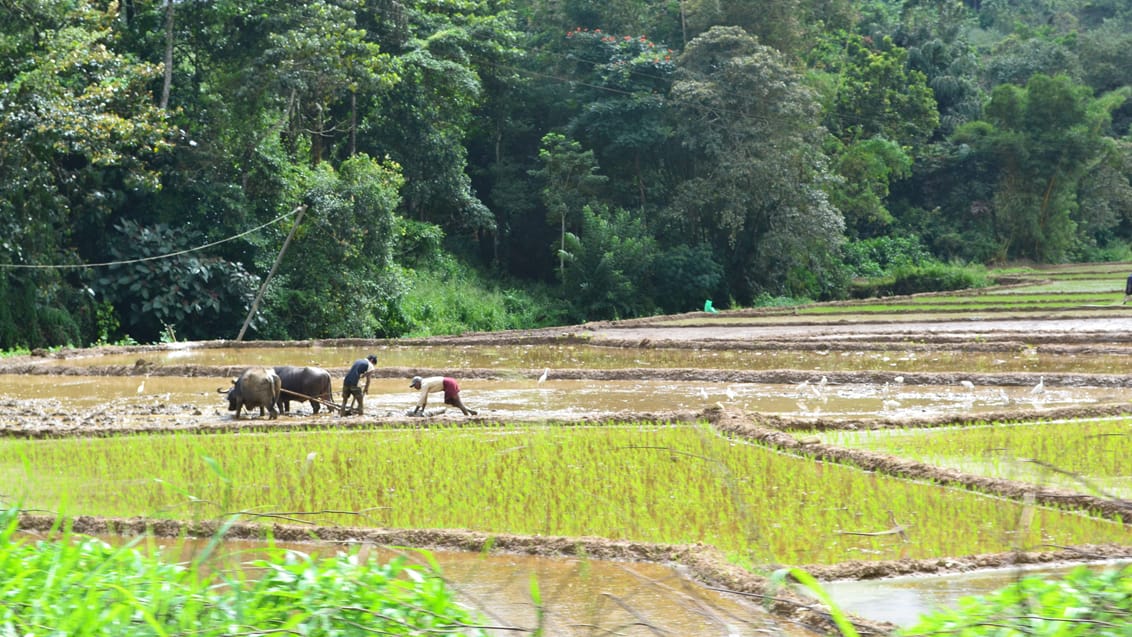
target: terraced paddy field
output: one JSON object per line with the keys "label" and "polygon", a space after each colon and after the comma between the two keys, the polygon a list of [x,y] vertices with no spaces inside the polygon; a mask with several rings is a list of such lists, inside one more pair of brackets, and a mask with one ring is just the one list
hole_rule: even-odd
{"label": "terraced paddy field", "polygon": [[[771,587],[769,573],[784,565],[804,568],[843,594],[861,632],[884,635],[917,611],[981,589],[989,568],[1004,584],[1024,569],[1132,559],[1128,455],[1132,310],[1119,306],[1127,264],[1012,272],[1009,285],[983,291],[792,308],[684,315],[530,331],[402,341],[218,342],[43,352],[0,360],[0,499],[22,509],[25,533],[48,533],[60,514],[78,530],[118,538],[146,532],[191,549],[190,537],[207,536],[233,515],[226,541],[238,554],[266,538],[317,553],[355,544],[430,548],[468,603],[491,613],[502,635],[530,629],[536,618],[527,587],[532,572],[542,583],[553,634],[831,635],[828,613],[800,591]],[[303,403],[278,418],[232,418],[218,390],[249,365],[318,365],[330,371],[337,389],[350,362],[372,352],[380,361],[363,416],[345,416]],[[474,419],[432,404],[423,419],[404,415],[416,400],[407,378],[431,373],[458,377]],[[862,589],[881,587],[870,606]]]}

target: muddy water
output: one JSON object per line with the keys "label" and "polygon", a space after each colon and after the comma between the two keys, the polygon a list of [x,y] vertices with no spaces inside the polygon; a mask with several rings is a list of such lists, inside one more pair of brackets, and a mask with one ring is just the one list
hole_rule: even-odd
{"label": "muddy water", "polygon": [[[774,618],[757,604],[740,597],[709,590],[665,566],[657,564],[538,557],[519,555],[492,555],[447,551],[430,551],[444,577],[463,604],[484,614],[489,625],[502,627],[492,635],[514,635],[518,629],[530,633],[537,625],[536,607],[530,595],[532,577],[536,579],[545,612],[543,629],[547,635],[581,635],[616,634],[630,637],[663,634],[697,637],[732,637],[776,635],[783,637],[814,637],[814,633]],[[268,556],[263,543],[229,539],[209,564],[216,568],[232,568]],[[208,541],[157,539],[154,543],[167,558],[187,562],[204,549]],[[317,556],[347,549],[339,545],[276,542],[275,547]],[[384,562],[398,555],[423,566],[428,566],[420,552],[380,549],[376,557]],[[99,536],[106,542],[117,545],[127,540],[117,536]]]}
{"label": "muddy water", "polygon": [[467,368],[528,371],[545,369],[654,369],[693,368],[698,369],[850,371],[890,371],[898,373],[960,371],[990,373],[1041,372],[1107,373],[1125,368],[1128,358],[1120,353],[1051,353],[1027,347],[1005,352],[921,351],[896,344],[880,349],[833,351],[826,349],[755,349],[639,348],[569,344],[509,345],[384,345],[372,347],[334,347],[222,348],[175,344],[167,350],[41,359],[45,366],[133,366],[140,360],[156,366],[194,365],[199,366],[308,365],[331,369],[348,368],[352,362],[374,352],[381,367],[409,367],[458,370]]}
{"label": "muddy water", "polygon": [[[881,580],[828,582],[824,586],[836,602],[845,610],[860,617],[906,626],[914,623],[920,615],[943,608],[954,608],[960,598],[976,595],[986,595],[1028,576],[1056,578],[1081,565],[1052,567],[1046,566],[975,571],[967,573],[926,577],[898,577]],[[1130,562],[1113,561],[1091,565],[1094,569],[1118,568]]]}
{"label": "muddy water", "polygon": [[[695,411],[717,405],[768,414],[833,417],[927,417],[939,415],[1000,412],[1011,407],[1035,409],[1132,402],[1132,388],[1051,387],[1039,398],[1033,397],[1028,386],[980,387],[925,385],[829,384],[825,386],[649,380],[557,380],[552,377],[542,384],[530,379],[461,379],[462,398],[468,406],[479,411],[481,419],[565,419],[622,412]],[[41,410],[79,418],[113,409],[151,418],[193,418],[213,422],[231,419],[225,396],[216,390],[231,386],[228,378],[191,378],[160,376],[69,376],[0,374],[0,400],[38,401]],[[368,417],[400,417],[415,404],[418,394],[407,386],[405,378],[374,378],[365,402]],[[310,417],[313,411],[309,403],[292,403],[292,417]],[[0,410],[0,423],[15,417],[19,410]],[[322,407],[316,419],[341,418]],[[429,409],[444,409],[438,396],[430,399]],[[442,417],[462,418],[458,410],[448,409]],[[333,380],[336,393],[341,380]]]}

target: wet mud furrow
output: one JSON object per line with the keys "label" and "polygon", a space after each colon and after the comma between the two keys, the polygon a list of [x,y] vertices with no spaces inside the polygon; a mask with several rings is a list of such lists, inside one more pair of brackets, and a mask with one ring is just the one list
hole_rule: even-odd
{"label": "wet mud furrow", "polygon": [[[1109,374],[1049,372],[1019,372],[997,373],[962,372],[817,371],[784,369],[758,370],[635,367],[614,369],[586,369],[554,368],[555,379],[572,380],[597,380],[684,381],[709,383],[792,384],[815,382],[824,377],[832,384],[856,384],[881,386],[898,378],[905,385],[942,386],[955,386],[964,380],[981,387],[1029,387],[1044,378],[1047,385],[1061,387],[1132,388],[1132,375],[1116,373]],[[0,373],[7,374],[58,376],[145,376],[228,379],[238,377],[248,365],[159,365],[140,362],[134,365],[79,366],[45,365],[27,362],[0,364]],[[461,379],[495,380],[514,377],[517,372],[535,377],[542,369],[461,368]],[[449,369],[422,367],[378,367],[374,374],[375,378],[408,378],[452,373]],[[325,367],[333,379],[341,379],[348,369],[344,367]]]}

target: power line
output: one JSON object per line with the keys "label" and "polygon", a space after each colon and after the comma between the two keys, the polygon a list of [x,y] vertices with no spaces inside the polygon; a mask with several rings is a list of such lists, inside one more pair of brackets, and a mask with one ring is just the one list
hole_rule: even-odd
{"label": "power line", "polygon": [[135,259],[85,264],[0,264],[0,269],[74,269],[104,267],[133,264],[170,258],[207,249],[246,236],[278,222],[297,213],[300,208],[296,209],[277,217],[270,221],[243,232],[223,239],[199,246],[166,254]]}

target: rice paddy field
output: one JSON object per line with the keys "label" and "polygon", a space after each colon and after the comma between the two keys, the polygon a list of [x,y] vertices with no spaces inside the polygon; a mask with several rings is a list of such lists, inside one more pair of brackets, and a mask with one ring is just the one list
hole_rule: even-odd
{"label": "rice paddy field", "polygon": [[[63,515],[105,530],[139,523],[180,535],[234,515],[248,526],[245,534],[325,541],[380,536],[428,548],[651,562],[679,565],[686,578],[736,594],[765,594],[765,576],[782,565],[805,567],[824,580],[867,578],[1033,563],[1132,558],[1131,408],[1132,317],[1121,303],[1129,263],[1004,271],[1004,284],[989,289],[821,305],[661,317],[525,332],[401,341],[198,343],[58,352],[0,359],[0,503],[24,508],[29,528]],[[351,360],[376,352],[380,368],[363,416],[344,416],[304,404],[277,418],[233,418],[217,390],[247,366],[312,365],[330,370],[336,389]],[[406,416],[417,395],[406,387],[409,376],[433,374],[457,376],[477,417],[467,418],[432,401],[423,419]]]}

